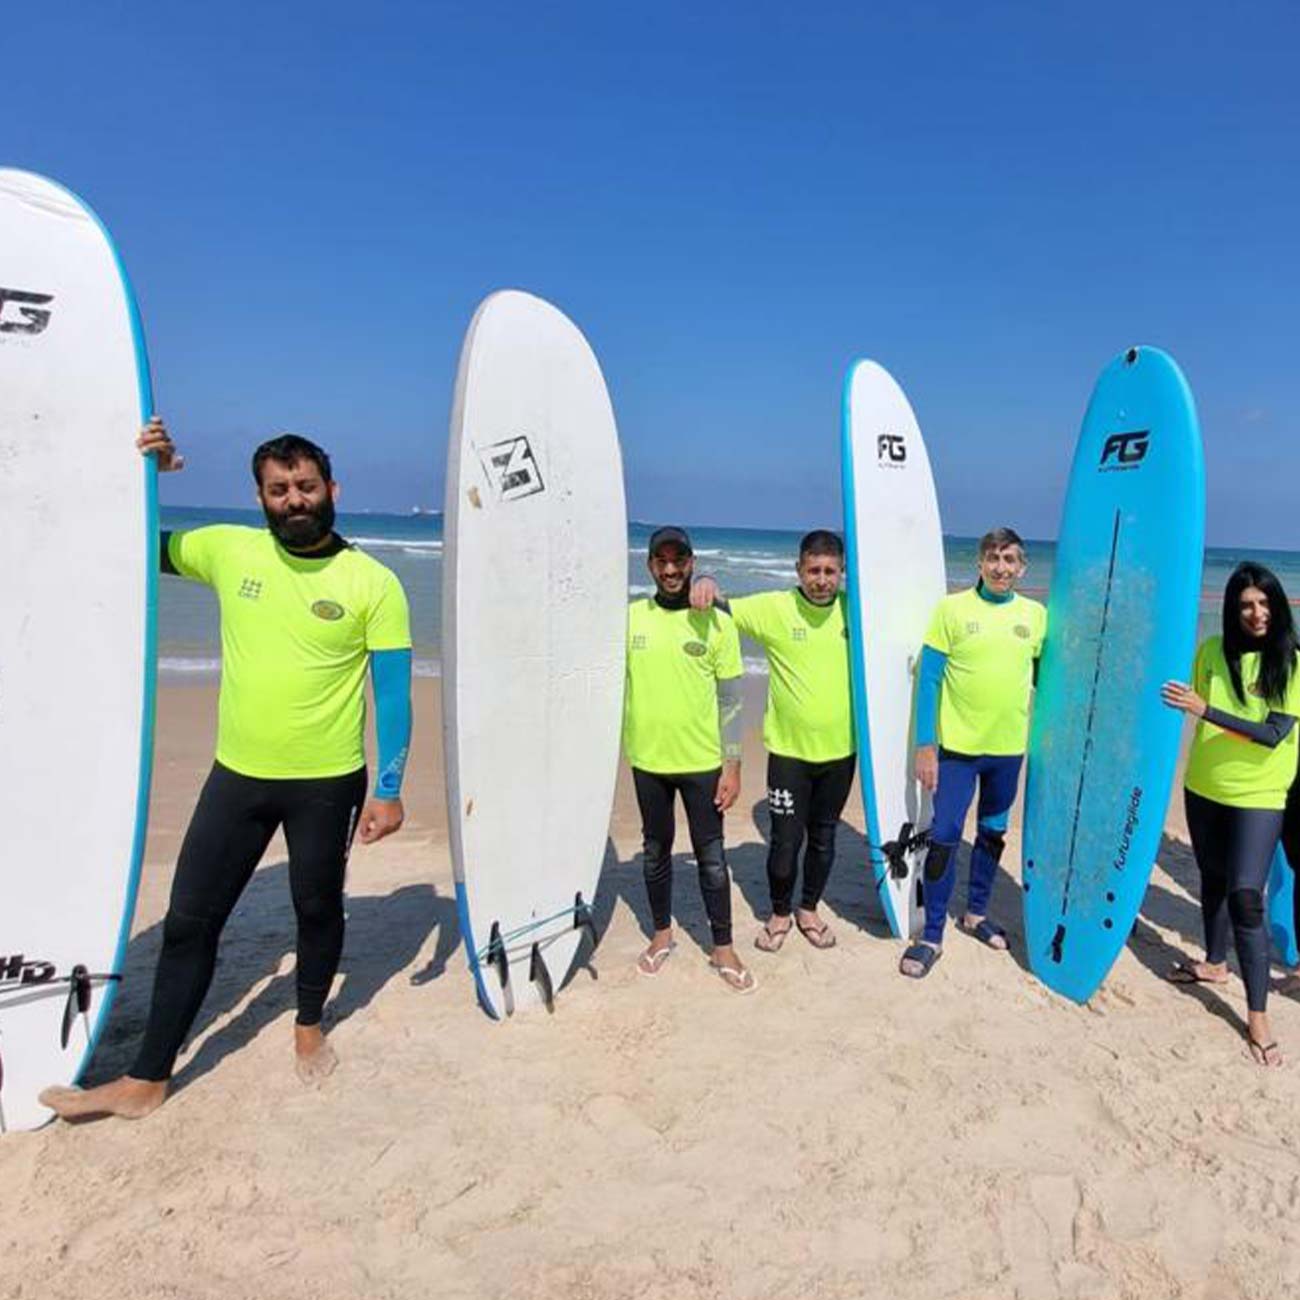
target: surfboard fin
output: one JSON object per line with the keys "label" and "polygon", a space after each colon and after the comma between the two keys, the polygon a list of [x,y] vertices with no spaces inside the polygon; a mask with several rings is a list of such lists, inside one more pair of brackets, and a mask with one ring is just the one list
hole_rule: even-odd
{"label": "surfboard fin", "polygon": [[535,942],[532,946],[531,953],[529,978],[538,988],[544,1004],[550,1012],[554,1011],[554,992],[553,983],[539,944]]}
{"label": "surfboard fin", "polygon": [[508,989],[509,983],[509,960],[501,935],[499,922],[494,921],[491,928],[487,953],[488,964],[496,969],[502,990]]}
{"label": "surfboard fin", "polygon": [[588,935],[593,948],[598,944],[598,936],[593,915],[590,905],[586,903],[580,890],[575,896],[573,912],[573,929],[583,929]]}
{"label": "surfboard fin", "polygon": [[62,1048],[67,1048],[74,1019],[78,1015],[87,1016],[90,1009],[92,992],[91,977],[86,967],[81,964],[75,964],[68,979],[69,989],[62,1020],[60,1038]]}
{"label": "surfboard fin", "polygon": [[1064,924],[1058,924],[1050,946],[1052,961],[1059,964],[1063,959],[1063,945],[1066,933],[1066,928]]}
{"label": "surfboard fin", "polygon": [[890,876],[895,879],[905,879],[909,873],[908,855],[929,844],[929,829],[915,833],[912,822],[904,822],[900,828],[897,838],[884,844],[880,849],[887,861]]}

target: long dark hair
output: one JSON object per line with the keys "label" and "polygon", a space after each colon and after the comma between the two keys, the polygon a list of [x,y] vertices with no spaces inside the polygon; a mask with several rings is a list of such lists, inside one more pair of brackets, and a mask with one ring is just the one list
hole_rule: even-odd
{"label": "long dark hair", "polygon": [[[1297,639],[1292,612],[1285,592],[1278,578],[1265,566],[1243,561],[1232,573],[1225,588],[1223,604],[1223,649],[1235,693],[1242,703],[1246,703],[1241,676],[1241,656],[1257,649],[1261,655],[1258,688],[1266,703],[1279,704],[1284,700],[1296,662]],[[1241,626],[1240,597],[1248,587],[1257,588],[1266,596],[1270,613],[1268,629],[1262,640],[1248,636]]]}

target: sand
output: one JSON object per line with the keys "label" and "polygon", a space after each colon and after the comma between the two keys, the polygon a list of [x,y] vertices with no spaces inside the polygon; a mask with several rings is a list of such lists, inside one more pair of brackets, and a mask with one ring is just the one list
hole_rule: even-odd
{"label": "sand", "polygon": [[[319,1089],[304,1089],[291,1068],[293,930],[282,844],[274,845],[227,929],[219,970],[167,1104],[147,1121],[58,1124],[0,1141],[0,1297],[146,1298],[631,1297],[1203,1297],[1207,1300],[1295,1295],[1300,1287],[1300,1005],[1274,997],[1274,1027],[1296,1064],[1264,1072],[1245,1053],[1243,991],[1176,988],[1160,976],[1180,954],[1199,951],[1194,867],[1176,808],[1136,936],[1089,1007],[1053,996],[1022,969],[1015,824],[992,912],[1012,933],[1009,957],[955,933],[927,981],[905,982],[860,868],[861,804],[850,803],[827,905],[840,945],[822,954],[795,935],[775,957],[751,948],[765,896],[761,748],[749,735],[742,800],[727,820],[739,940],[762,985],[751,998],[732,995],[706,970],[706,930],[692,866],[678,866],[679,950],[655,981],[632,969],[650,923],[636,855],[639,829],[629,781],[621,778],[598,909],[604,941],[561,996],[557,1012],[494,1025],[476,1007],[458,941],[442,793],[435,682],[420,681],[408,824],[398,836],[352,857],[347,948],[331,1017],[341,1066]],[[151,835],[126,984],[90,1081],[111,1077],[127,1066],[143,1020],[172,862],[211,753],[216,694],[208,684],[163,689]]]}

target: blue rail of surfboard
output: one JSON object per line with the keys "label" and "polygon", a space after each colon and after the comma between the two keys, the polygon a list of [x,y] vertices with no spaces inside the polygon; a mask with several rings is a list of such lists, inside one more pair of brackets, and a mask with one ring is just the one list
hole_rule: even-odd
{"label": "blue rail of surfboard", "polygon": [[[159,519],[156,460],[152,457],[142,457],[146,508],[144,556],[146,612],[141,725],[135,823],[127,884],[111,968],[112,974],[122,974],[138,895],[148,824],[156,707],[158,560]],[[88,214],[101,233],[117,267],[130,320],[133,337],[141,427],[153,416],[154,408],[152,379],[139,305],[117,245],[96,212],[79,195],[58,182],[50,181]],[[111,980],[104,988],[91,1022],[89,1040],[72,1078],[80,1081],[108,1022],[120,982]]]}
{"label": "blue rail of surfboard", "polygon": [[1300,954],[1294,920],[1295,875],[1280,845],[1275,853],[1268,881],[1269,929],[1272,943],[1278,955],[1287,966],[1294,967],[1300,964]]}
{"label": "blue rail of surfboard", "polygon": [[866,829],[868,858],[881,905],[893,935],[908,938],[896,914],[888,884],[888,865],[880,848],[882,841],[876,804],[870,741],[869,714],[865,674],[865,645],[860,607],[854,595],[858,577],[859,540],[857,536],[851,413],[851,395],[855,373],[862,361],[855,361],[850,368],[843,387],[841,421],[841,480],[845,533],[854,727]]}
{"label": "blue rail of surfboard", "polygon": [[1027,777],[1023,879],[1026,940],[1031,968],[1048,986],[1079,1002],[1095,992],[1127,940],[1140,908],[1159,846],[1183,728],[1183,716],[1161,703],[1162,681],[1187,678],[1194,649],[1204,537],[1204,465],[1198,423],[1190,389],[1173,359],[1154,348],[1124,353],[1107,367],[1094,390],[1076,448],[1051,586],[1048,630],[1035,703]]}

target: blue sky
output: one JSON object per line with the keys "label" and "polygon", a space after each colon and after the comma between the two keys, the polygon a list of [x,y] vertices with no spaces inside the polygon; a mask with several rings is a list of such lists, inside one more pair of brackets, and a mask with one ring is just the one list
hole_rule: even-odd
{"label": "blue sky", "polygon": [[855,355],[881,360],[907,388],[931,447],[946,529],[965,534],[1005,521],[1036,537],[1054,534],[1071,450],[1095,374],[1130,342],[1158,343],[1179,358],[1197,395],[1207,447],[1211,543],[1300,547],[1297,222],[1300,211],[1300,10],[1284,4],[717,5],[343,4],[50,3],[5,14],[9,109],[0,120],[0,159],[49,174],[84,194],[116,234],[141,299],[161,408],[186,446],[190,468],[165,483],[165,502],[247,505],[246,455],[263,435],[293,427],[332,450],[350,507],[397,508],[440,503],[447,414],[460,338],[478,300],[496,287],[521,286],[555,301],[583,327],[602,360],[619,420],[634,518],[797,527],[838,520],[838,393]]}

